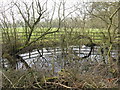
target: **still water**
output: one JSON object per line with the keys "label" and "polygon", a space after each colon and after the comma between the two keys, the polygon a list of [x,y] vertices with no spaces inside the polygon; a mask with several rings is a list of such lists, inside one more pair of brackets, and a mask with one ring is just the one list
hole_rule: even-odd
{"label": "still water", "polygon": [[[44,68],[42,69],[47,68],[52,69],[52,68],[54,64],[54,69],[56,72],[63,68],[66,64],[71,63],[71,61],[73,61],[75,57],[79,57],[81,58],[88,55],[90,51],[90,47],[87,47],[84,45],[80,47],[78,46],[70,46],[70,47],[66,49],[67,48],[64,48],[64,52],[63,54],[63,49],[62,49],[59,47],[51,48],[53,47],[44,48],[40,50],[35,49],[31,52],[22,54],[19,55],[31,66],[29,67],[33,67],[39,69]],[[100,47],[96,46],[95,45],[94,49],[89,57],[84,60],[80,60],[79,63],[82,63],[90,61],[93,62],[99,62],[101,61],[103,57],[106,59],[107,59],[107,56],[103,56],[101,55],[100,51]],[[117,53],[114,51],[112,51],[111,54],[114,58],[115,57],[117,56]],[[23,64],[21,63],[18,64],[19,68],[23,68]]]}

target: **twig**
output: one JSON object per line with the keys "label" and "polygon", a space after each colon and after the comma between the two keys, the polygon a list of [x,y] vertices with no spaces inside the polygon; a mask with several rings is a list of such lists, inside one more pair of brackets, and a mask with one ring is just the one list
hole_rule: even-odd
{"label": "twig", "polygon": [[11,80],[2,72],[3,76],[8,80],[10,84],[14,87],[14,86]]}
{"label": "twig", "polygon": [[48,84],[57,85],[67,89],[75,89],[75,87],[71,87],[64,85],[60,83],[50,82],[46,82],[46,84]]}
{"label": "twig", "polygon": [[14,85],[15,86],[18,82],[19,84],[19,81],[26,75],[22,75]]}
{"label": "twig", "polygon": [[37,83],[36,83],[39,87],[39,88],[43,89],[39,84],[37,79],[34,73],[33,72],[33,76],[35,80]]}

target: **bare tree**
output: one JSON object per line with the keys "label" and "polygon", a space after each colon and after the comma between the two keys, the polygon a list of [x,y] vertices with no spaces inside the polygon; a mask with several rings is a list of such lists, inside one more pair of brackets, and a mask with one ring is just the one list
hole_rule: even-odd
{"label": "bare tree", "polygon": [[[16,67],[17,62],[21,61],[22,62],[25,64],[26,68],[30,68],[30,67],[25,60],[21,59],[23,58],[18,55],[24,51],[29,50],[27,51],[32,50],[32,45],[38,41],[45,36],[49,34],[51,34],[59,31],[61,24],[61,18],[58,14],[59,19],[58,23],[59,25],[56,30],[52,30],[52,24],[53,18],[55,11],[55,7],[53,9],[52,14],[49,21],[49,26],[47,28],[40,36],[33,40],[32,38],[31,40],[32,35],[35,31],[37,29],[37,25],[40,24],[40,21],[46,18],[45,15],[46,13],[47,15],[47,0],[42,6],[39,0],[37,1],[32,1],[30,5],[27,3],[23,2],[23,4],[21,4],[25,6],[25,10],[23,7],[21,7],[20,3],[14,3],[14,4],[17,8],[19,13],[22,17],[19,19],[18,18],[16,18],[14,14],[15,12],[14,13],[11,8],[11,12],[12,22],[13,23],[9,22],[9,18],[7,17],[6,13],[1,13],[3,18],[0,19],[1,21],[1,26],[3,30],[4,38],[3,43],[5,44],[4,48],[3,57],[8,59],[8,60],[12,67]],[[18,29],[17,22],[18,20],[21,22],[23,23],[22,31],[23,29],[25,33],[25,42],[18,44],[20,43],[19,39],[17,35],[18,35],[17,30]],[[59,14],[60,10],[59,8],[62,6],[59,6],[58,11]],[[10,31],[12,36],[11,38],[10,33]],[[43,26],[42,30],[44,28]],[[22,19],[23,20],[19,20],[21,19]],[[5,49],[7,48],[8,50]],[[55,3],[53,4],[55,5]],[[13,48],[10,48],[11,47]]]}

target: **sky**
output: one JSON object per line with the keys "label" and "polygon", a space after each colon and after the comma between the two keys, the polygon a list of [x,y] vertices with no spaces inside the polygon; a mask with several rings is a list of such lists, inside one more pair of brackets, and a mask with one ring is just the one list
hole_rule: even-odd
{"label": "sky", "polygon": [[[12,1],[17,2],[22,2],[20,1],[25,2],[32,4],[30,2],[34,0],[0,0],[0,13],[6,11],[6,12],[9,11],[10,7],[14,6],[12,4],[14,3],[11,3]],[[58,3],[55,5],[58,7],[58,4],[61,2],[59,1],[64,1],[62,0],[48,0],[47,4],[47,8],[52,11],[49,12],[52,12],[53,11],[54,3],[54,2]],[[68,8],[73,6],[78,2],[80,1],[78,0],[63,0],[66,2],[66,7],[64,8]],[[54,14],[54,18],[55,17],[59,16],[56,14],[59,12],[57,12]],[[46,0],[40,0],[41,3],[44,3]],[[72,9],[69,9],[69,12],[72,12]],[[6,13],[9,14],[9,13],[10,12]],[[55,10],[57,11],[57,9]],[[44,4],[42,4],[42,5],[43,5]],[[15,8],[14,9],[15,11]]]}
{"label": "sky", "polygon": [[[4,12],[2,11],[6,10],[10,9],[8,8],[12,6],[11,2],[13,2],[11,1],[17,2],[21,1],[30,3],[32,0],[0,0],[0,12]],[[80,0],[65,0],[66,2],[66,6],[69,7],[73,5],[79,1]],[[48,8],[52,6],[54,3],[55,2],[59,3],[61,0],[48,0]],[[42,2],[47,0],[40,0]]]}
{"label": "sky", "polygon": [[[66,1],[69,6],[75,4],[77,2],[107,2],[105,1],[110,2],[118,2],[120,0],[63,0]],[[4,7],[8,7],[11,3],[12,1],[16,2],[21,1],[29,2],[33,0],[0,0],[0,12]],[[48,2],[49,5],[47,6],[51,6],[51,4],[53,1],[58,2],[62,0],[48,0],[49,4]],[[42,1],[46,1],[44,0],[39,0]]]}
{"label": "sky", "polygon": [[[17,2],[21,2],[21,1],[29,3],[34,0],[0,0],[0,13],[5,11],[9,11],[9,8],[13,6],[12,4],[14,3],[11,3],[12,1]],[[66,2],[66,6],[65,4],[66,8],[67,8],[71,7],[77,4],[77,3],[88,2],[92,2],[90,1],[95,2],[102,2],[105,1],[103,2],[107,1],[110,2],[108,1],[114,2],[119,0],[63,0]],[[48,0],[47,7],[48,5],[49,10],[52,10],[50,12],[54,11],[53,10],[54,2],[57,2],[57,5],[60,1],[64,1],[62,0]],[[73,10],[73,8],[70,8],[70,10],[69,8],[67,12],[66,10],[66,15],[70,12],[74,11]],[[57,12],[54,14],[55,19],[56,18],[58,17]],[[47,0],[40,0],[41,3],[45,2]],[[80,5],[78,6],[82,9],[83,8],[82,5]],[[13,9],[16,10],[16,8]],[[7,14],[9,14],[8,12]]]}
{"label": "sky", "polygon": [[[77,3],[77,2],[81,3],[79,2],[107,2],[105,1],[110,2],[117,2],[120,0],[63,0],[66,1],[68,7],[73,5]],[[1,13],[4,9],[5,8],[7,10],[11,4],[12,1],[16,2],[21,1],[29,2],[33,0],[0,0],[0,11]],[[52,0],[48,0],[48,7],[52,5],[53,3],[53,1],[55,2],[59,2],[62,0]],[[46,1],[44,0],[39,0],[42,1]]]}

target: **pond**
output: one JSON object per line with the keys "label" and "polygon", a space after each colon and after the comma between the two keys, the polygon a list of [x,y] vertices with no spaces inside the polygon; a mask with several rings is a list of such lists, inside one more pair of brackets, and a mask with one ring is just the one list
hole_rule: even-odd
{"label": "pond", "polygon": [[[64,66],[71,63],[72,62],[74,63],[77,60],[77,61],[77,62],[81,64],[81,63],[90,62],[88,63],[95,62],[101,62],[103,60],[103,56],[106,60],[107,59],[107,55],[101,55],[100,48],[99,46],[94,46],[94,49],[92,51],[90,56],[84,59],[78,61],[77,59],[75,58],[77,57],[79,59],[83,57],[88,55],[91,49],[89,49],[91,48],[84,45],[82,46],[69,46],[66,50],[66,48],[57,47],[53,48],[53,47],[44,48],[40,50],[35,49],[31,52],[22,54],[19,55],[31,66],[29,67],[33,67],[39,69],[46,69],[46,68],[50,70],[52,70],[54,65],[54,69],[56,73],[57,72],[63,68],[64,68]],[[117,56],[117,52],[116,50],[112,50],[111,53],[112,57],[116,58],[115,57]],[[20,62],[18,65],[19,68],[23,68],[23,64]]]}

